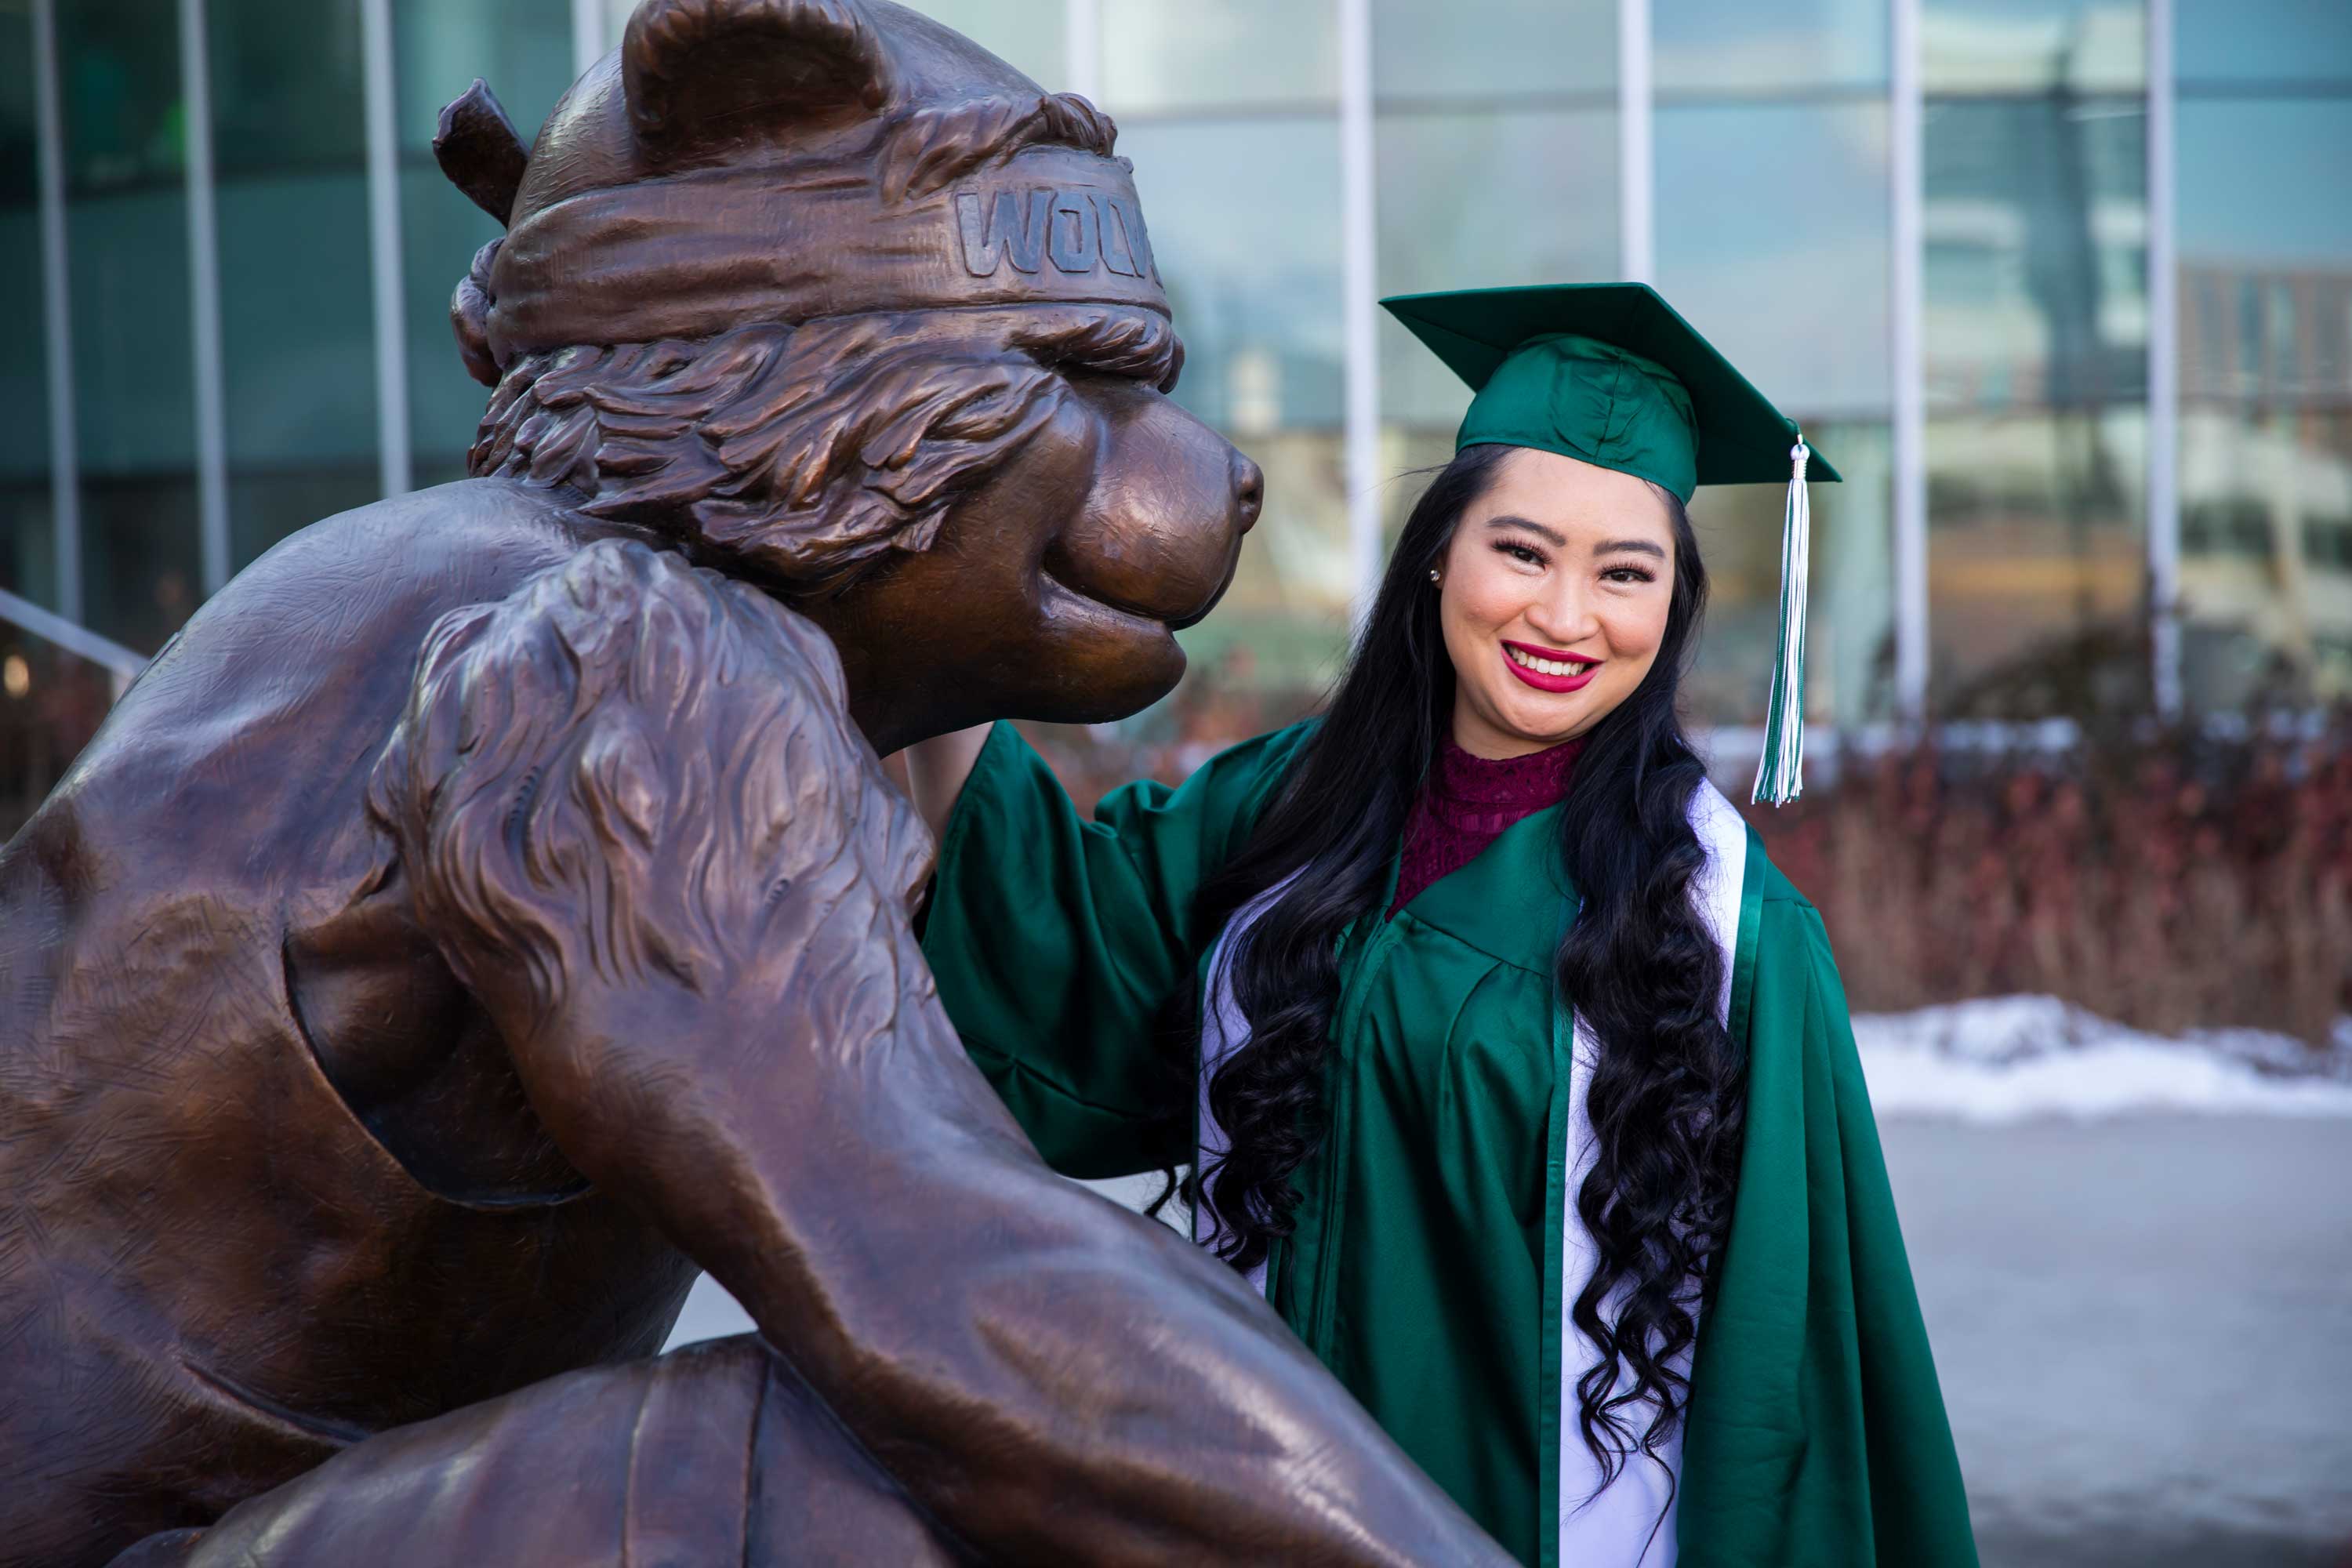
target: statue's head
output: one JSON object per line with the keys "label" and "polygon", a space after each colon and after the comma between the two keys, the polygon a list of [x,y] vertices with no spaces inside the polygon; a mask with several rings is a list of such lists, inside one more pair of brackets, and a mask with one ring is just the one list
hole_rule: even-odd
{"label": "statue's head", "polygon": [[997,714],[1089,721],[1129,712],[1169,690],[1184,667],[1171,632],[1203,616],[1222,592],[1260,501],[1256,468],[1169,398],[1182,361],[1127,161],[1112,155],[1115,127],[1082,98],[1050,94],[960,36],[885,0],[645,0],[619,49],[573,85],[527,153],[481,85],[446,110],[436,149],[452,178],[509,230],[478,257],[452,307],[467,367],[495,389],[469,460],[472,473],[571,489],[581,510],[678,537],[701,560],[765,586],[823,625],[841,649],[860,717],[881,746]]}

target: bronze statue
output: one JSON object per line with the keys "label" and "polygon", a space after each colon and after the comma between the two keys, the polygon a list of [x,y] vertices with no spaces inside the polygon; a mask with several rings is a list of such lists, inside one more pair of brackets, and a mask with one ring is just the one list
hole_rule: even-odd
{"label": "bronze statue", "polygon": [[[961,1053],[909,933],[929,845],[874,753],[996,714],[1098,720],[1153,700],[1182,669],[1171,631],[1209,609],[1259,505],[1256,470],[1165,396],[1181,361],[1131,182],[1108,119],[884,0],[646,0],[617,53],[575,84],[528,153],[479,88],[444,115],[443,164],[509,232],[478,258],[453,307],[467,363],[495,389],[466,481],[331,518],[282,543],[231,583],[172,641],[0,862],[0,1564],[413,1563],[1504,1562],[1230,1273],[1168,1232],[1050,1175]],[[761,1335],[652,1360],[698,1267],[736,1292]]]}

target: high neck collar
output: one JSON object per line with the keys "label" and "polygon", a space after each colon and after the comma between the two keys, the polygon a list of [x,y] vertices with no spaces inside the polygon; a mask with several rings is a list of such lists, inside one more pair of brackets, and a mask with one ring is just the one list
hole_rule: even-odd
{"label": "high neck collar", "polygon": [[1537,752],[1507,759],[1486,759],[1471,754],[1448,736],[1442,740],[1430,781],[1432,794],[1441,801],[1493,811],[1497,808],[1538,809],[1563,797],[1584,739],[1578,737]]}

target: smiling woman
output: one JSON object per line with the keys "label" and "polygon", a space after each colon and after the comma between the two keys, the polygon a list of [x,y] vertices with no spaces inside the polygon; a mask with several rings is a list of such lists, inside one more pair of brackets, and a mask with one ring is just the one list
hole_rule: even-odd
{"label": "smiling woman", "polygon": [[[1611,285],[1411,297],[1389,307],[1477,391],[1456,445],[1401,533],[1345,676],[1321,717],[1221,753],[1174,793],[1147,782],[1111,795],[1087,824],[1010,727],[917,748],[918,802],[943,834],[924,946],[962,1041],[1050,1163],[1086,1178],[1190,1163],[1195,1237],[1247,1277],[1421,1467],[1523,1562],[1598,1568],[1885,1561],[1946,1568],[1975,1563],[1965,1503],[1839,987],[1818,915],[1770,864],[1682,734],[1676,700],[1706,599],[1706,578],[1683,505],[1698,483],[1795,479],[1784,556],[1801,577],[1806,448],[1795,429],[1646,287]],[[1773,758],[1759,793],[1794,793],[1794,756]]]}

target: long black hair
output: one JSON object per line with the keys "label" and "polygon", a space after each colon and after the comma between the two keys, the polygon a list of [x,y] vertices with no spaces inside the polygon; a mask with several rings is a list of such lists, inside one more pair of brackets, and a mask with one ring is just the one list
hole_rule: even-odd
{"label": "long black hair", "polygon": [[[1556,956],[1556,983],[1601,1047],[1586,1095],[1598,1159],[1573,1200],[1598,1252],[1598,1268],[1573,1304],[1573,1320],[1603,1356],[1577,1384],[1581,1433],[1611,1480],[1633,1449],[1653,1455],[1681,1413],[1688,1381],[1673,1362],[1696,1341],[1696,1307],[1728,1226],[1743,1122],[1746,1060],[1715,1014],[1723,962],[1689,895],[1705,856],[1687,813],[1705,770],[1681,729],[1676,699],[1706,598],[1706,579],[1685,510],[1672,493],[1653,486],[1671,513],[1675,552],[1666,630],[1653,667],[1636,689],[1588,732],[1561,814],[1558,852],[1582,901]],[[1407,520],[1350,660],[1318,723],[1242,851],[1202,888],[1200,930],[1218,931],[1244,903],[1296,876],[1235,944],[1230,974],[1251,1038],[1213,1075],[1208,1101],[1232,1145],[1191,1187],[1216,1225],[1219,1256],[1247,1271],[1295,1226],[1292,1177],[1322,1135],[1321,1075],[1339,979],[1336,943],[1343,929],[1377,905],[1412,803],[1452,721],[1454,679],[1430,580],[1465,512],[1486,492],[1511,447],[1465,447],[1436,475]],[[1655,1414],[1638,1434],[1622,1411],[1647,1398]],[[1549,1019],[1529,1022],[1529,1049],[1549,1048]]]}

